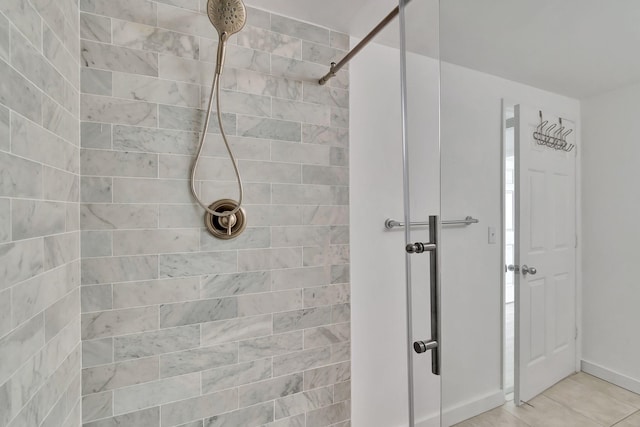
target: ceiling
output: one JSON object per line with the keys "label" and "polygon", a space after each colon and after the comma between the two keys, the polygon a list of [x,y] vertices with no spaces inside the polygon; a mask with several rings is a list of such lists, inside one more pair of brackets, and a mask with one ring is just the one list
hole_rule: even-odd
{"label": "ceiling", "polygon": [[[440,33],[440,55],[442,60],[579,99],[640,82],[640,0],[441,0],[439,15]],[[312,2],[308,0],[247,0],[250,5],[338,30],[359,37],[367,33],[397,5],[397,0],[323,0]],[[438,0],[412,0],[407,9],[407,43],[410,50],[432,57],[438,57]],[[397,20],[375,39],[386,45],[399,46]]]}

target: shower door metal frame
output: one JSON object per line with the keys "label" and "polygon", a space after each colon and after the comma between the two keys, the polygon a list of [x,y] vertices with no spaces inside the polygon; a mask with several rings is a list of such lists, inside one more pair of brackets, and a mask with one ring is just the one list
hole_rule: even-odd
{"label": "shower door metal frame", "polygon": [[[425,353],[431,350],[432,364],[432,374],[440,376],[441,353],[440,330],[440,249],[438,240],[441,226],[439,216],[433,215],[429,217],[429,242],[411,242],[411,218],[409,158],[408,95],[407,80],[407,63],[406,22],[405,9],[410,0],[399,0],[398,10],[400,33],[400,58],[402,138],[403,188],[404,224],[410,224],[404,227],[405,243],[406,311],[407,343],[408,393],[409,427],[415,427],[414,377],[413,350],[417,353]],[[428,251],[430,258],[430,285],[431,337],[427,340],[414,342],[413,329],[413,323],[411,265],[411,257],[415,254],[421,254]]]}

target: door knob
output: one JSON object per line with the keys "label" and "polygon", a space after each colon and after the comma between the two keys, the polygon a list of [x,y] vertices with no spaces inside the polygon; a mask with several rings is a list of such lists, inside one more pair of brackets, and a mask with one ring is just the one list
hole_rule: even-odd
{"label": "door knob", "polygon": [[519,266],[511,264],[512,265],[508,265],[507,268],[508,271],[518,273],[520,269],[519,270]]}
{"label": "door knob", "polygon": [[526,276],[528,274],[534,275],[537,273],[537,269],[533,267],[528,267],[527,265],[523,265],[521,269],[522,273],[522,274]]}

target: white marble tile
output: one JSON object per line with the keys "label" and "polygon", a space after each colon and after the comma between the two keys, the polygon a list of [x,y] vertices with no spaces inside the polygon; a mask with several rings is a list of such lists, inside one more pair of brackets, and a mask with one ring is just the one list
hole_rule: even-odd
{"label": "white marble tile", "polygon": [[198,59],[199,55],[199,46],[197,38],[193,36],[146,25],[118,20],[113,20],[112,26],[113,44],[130,48],[167,54],[194,59]]}
{"label": "white marble tile", "polygon": [[266,248],[270,246],[271,233],[268,227],[248,227],[241,235],[230,241],[225,241],[218,239],[216,239],[204,229],[201,229],[201,233],[200,244],[201,250],[212,251],[218,251],[238,249],[257,248]]}
{"label": "white marble tile", "polygon": [[[269,74],[271,61],[272,56],[265,52],[232,44],[228,44],[225,62],[225,69],[227,73],[229,69],[240,69],[262,73]],[[217,41],[201,38],[200,49],[200,60],[210,63],[215,63],[217,55]]]}
{"label": "white marble tile", "polygon": [[339,285],[330,285],[304,289],[303,301],[305,307],[309,307],[348,303],[350,300],[349,284],[341,284]]}
{"label": "white marble tile", "polygon": [[124,426],[147,427],[157,427],[160,422],[160,408],[158,407],[151,408],[112,417],[97,421],[87,423],[82,426],[85,427],[97,427]]}
{"label": "white marble tile", "polygon": [[136,151],[150,153],[185,154],[194,155],[199,141],[198,133],[182,131],[115,125],[113,131],[113,149],[123,151]]}
{"label": "white marble tile", "polygon": [[35,47],[28,42],[20,33],[12,28],[11,35],[11,63],[14,68],[25,76],[44,92],[51,97],[60,103],[66,105],[65,91],[67,85],[71,86],[44,56],[43,56],[39,46]]}
{"label": "white marble tile", "polygon": [[313,389],[345,381],[350,380],[351,374],[350,362],[344,362],[336,364],[313,369],[305,372],[304,385],[304,389],[307,390]]}
{"label": "white marble tile", "polygon": [[303,87],[302,82],[295,80],[273,76],[248,70],[236,69],[234,72],[236,83],[235,89],[239,91],[254,94],[294,100],[301,100],[303,95],[302,92]]}
{"label": "white marble tile", "polygon": [[79,233],[77,232],[71,232],[73,233],[68,233],[45,237],[43,240],[44,246],[44,269],[48,270],[62,266],[80,258],[79,248],[80,250]]}
{"label": "white marble tile", "polygon": [[81,173],[85,176],[100,176],[104,177],[108,176],[133,177],[158,177],[158,156],[154,154],[136,153],[113,151],[82,149],[80,154],[81,160]]}
{"label": "white marble tile", "polygon": [[113,396],[112,392],[105,392],[84,396],[82,399],[82,421],[87,422],[109,417],[113,416]]}
{"label": "white marble tile", "polygon": [[318,389],[296,394],[278,399],[275,401],[275,411],[276,419],[278,419],[304,413],[333,404],[333,387],[324,387]]}
{"label": "white marble tile", "polygon": [[246,362],[267,357],[272,357],[302,350],[302,332],[298,331],[242,341],[239,344],[239,358],[240,362]]}
{"label": "white marble tile", "polygon": [[37,123],[42,122],[41,101],[43,96],[36,86],[27,80],[4,61],[0,61],[0,74],[3,78],[0,82],[0,103],[14,110]]}
{"label": "white marble tile", "polygon": [[290,290],[286,291],[274,292],[257,294],[243,295],[237,297],[238,303],[238,316],[250,316],[295,310],[296,309],[302,308],[302,294],[300,290]]}
{"label": "white marble tile", "polygon": [[68,111],[67,109],[48,97],[43,97],[42,113],[43,117],[43,127],[69,142],[75,146],[78,146],[80,142],[80,131],[77,124],[78,120],[77,115]]}
{"label": "white marble tile", "polygon": [[302,44],[300,39],[288,36],[283,34],[270,31],[258,27],[246,26],[236,37],[237,44],[249,48],[269,52],[284,57],[301,59]]}
{"label": "white marble tile", "polygon": [[202,396],[184,400],[183,401],[162,405],[162,426],[168,426],[187,425],[185,423],[194,420],[198,420],[237,409],[237,390],[233,389],[216,393],[206,394]]}
{"label": "white marble tile", "polygon": [[90,395],[133,385],[150,382],[158,379],[159,361],[158,357],[151,357],[147,358],[127,361],[82,369],[82,387],[84,395]]}
{"label": "white marble tile", "polygon": [[[191,108],[185,108],[176,106],[162,105],[159,105],[159,118],[158,127],[166,129],[171,129],[194,132],[201,132],[204,126],[206,114],[203,110]],[[236,135],[236,118],[235,114],[229,113],[222,113],[222,119],[224,128],[227,135]],[[219,133],[219,125],[216,114],[212,113],[209,124],[208,133]]]}
{"label": "white marble tile", "polygon": [[90,258],[82,260],[82,284],[100,284],[114,282],[121,282],[139,280],[153,279],[157,278],[158,272],[158,263],[157,256],[130,256],[126,257],[100,258]]}
{"label": "white marble tile", "polygon": [[198,86],[192,84],[170,81],[160,80],[151,77],[120,73],[114,73],[113,78],[113,93],[115,97],[146,101],[148,102],[166,104],[189,107],[199,107],[199,102],[200,91]]}
{"label": "white marble tile", "polygon": [[304,82],[304,95],[303,100],[306,102],[332,106],[336,107],[347,108],[349,107],[349,93],[347,90],[335,88],[328,86],[321,86],[317,84]]}
{"label": "white marble tile", "polygon": [[99,285],[81,286],[81,313],[87,313],[113,309],[112,284],[107,284],[103,285]]}
{"label": "white marble tile", "polygon": [[303,61],[292,58],[286,58],[274,55],[271,57],[271,73],[276,76],[296,80],[312,83],[317,81],[326,74],[328,69],[326,65]]}
{"label": "white marble tile", "polygon": [[80,13],[80,37],[83,39],[106,43],[111,43],[111,19],[107,17],[88,13]]}
{"label": "white marble tile", "polygon": [[202,252],[191,254],[168,254],[159,256],[160,278],[173,277],[185,277],[201,275],[236,272],[237,268],[237,256],[233,251],[227,252]]}
{"label": "white marble tile", "polygon": [[298,372],[303,372],[310,369],[330,364],[332,357],[331,347],[325,347],[323,348],[317,348],[310,350],[306,350],[274,357],[273,362],[274,376],[278,376]]}
{"label": "white marble tile", "polygon": [[200,294],[198,278],[182,278],[180,279],[170,279],[139,282],[122,283],[113,285],[113,300],[114,308],[123,308],[152,305],[194,300],[198,299]]}
{"label": "white marble tile", "polygon": [[43,51],[45,56],[53,65],[58,71],[74,88],[79,89],[79,63],[77,57],[74,57],[63,45],[51,29],[45,26],[43,36]]}
{"label": "white marble tile", "polygon": [[45,343],[44,328],[44,315],[38,315],[23,324],[4,337],[0,339],[0,358],[4,361],[0,366],[0,383],[4,383],[17,369],[24,361],[34,355]]}
{"label": "white marble tile", "polygon": [[302,388],[303,378],[302,374],[292,374],[273,379],[242,386],[238,389],[239,405],[241,408],[257,404],[263,402],[268,401],[301,392]]}
{"label": "white marble tile", "polygon": [[261,426],[274,420],[274,412],[273,403],[269,402],[270,403],[261,404],[246,408],[241,409],[205,419],[205,424],[210,427],[236,426],[253,427]]}
{"label": "white marble tile", "polygon": [[82,68],[81,73],[81,89],[82,93],[87,94],[110,96],[112,95],[112,73],[113,72],[90,68]]}
{"label": "white marble tile", "polygon": [[113,183],[113,179],[110,177],[82,177],[80,185],[80,201],[87,203],[109,203],[113,201],[112,189]]}
{"label": "white marble tile", "polygon": [[296,122],[246,116],[238,116],[238,134],[241,136],[289,141],[301,141],[301,124]]}
{"label": "white marble tile", "polygon": [[350,326],[347,322],[342,324],[338,324],[306,329],[304,332],[304,348],[306,349],[325,346],[345,342],[350,340]]}
{"label": "white marble tile", "polygon": [[206,299],[194,301],[178,303],[164,304],[160,306],[160,326],[164,328],[216,321],[233,318],[237,317],[237,302],[235,298],[224,298],[222,299]]}
{"label": "white marble tile", "polygon": [[239,318],[214,322],[210,322],[202,324],[202,335],[201,337],[203,345],[211,345],[220,343],[244,340],[251,338],[260,337],[271,335],[273,331],[272,324],[272,316],[268,314],[266,315]]}
{"label": "white marble tile", "polygon": [[111,148],[112,130],[112,125],[110,124],[86,122],[81,122],[81,146],[84,148],[102,148],[107,149]]}
{"label": "white marble tile", "polygon": [[114,203],[183,203],[188,204],[192,203],[192,197],[190,193],[188,180],[186,176],[184,180],[172,180],[145,178],[114,178],[113,187]]}
{"label": "white marble tile", "polygon": [[82,339],[94,339],[140,332],[150,331],[158,328],[158,307],[143,307],[139,308],[125,309],[92,313],[86,313],[82,315]]}
{"label": "white marble tile", "polygon": [[302,128],[302,141],[306,143],[326,145],[342,147],[348,147],[349,135],[348,129],[332,128],[332,127],[312,125],[305,124]]}
{"label": "white marble tile", "polygon": [[180,352],[172,353],[160,356],[160,377],[163,378],[181,375],[189,373],[198,372],[207,369],[213,369],[229,365],[236,364],[238,360],[238,348],[237,343],[230,343],[220,345],[195,349],[187,350]]}
{"label": "white marble tile", "polygon": [[317,307],[315,308],[310,308],[280,313],[274,313],[273,324],[274,322],[274,333],[280,333],[320,326],[331,323],[331,316],[332,312],[331,307]]}
{"label": "white marble tile", "polygon": [[182,400],[200,395],[199,373],[163,379],[152,382],[114,390],[114,414],[120,414],[151,406]]}
{"label": "white marble tile", "polygon": [[12,115],[11,125],[12,137],[12,152],[17,155],[60,169],[74,173],[78,173],[79,165],[78,159],[79,155],[77,147],[71,144],[38,126],[32,122],[16,115]]}
{"label": "white marble tile", "polygon": [[105,123],[145,126],[153,127],[157,125],[157,105],[141,101],[128,100],[105,97],[86,94],[81,96],[81,116],[82,120]]}
{"label": "white marble tile", "polygon": [[13,197],[39,198],[43,197],[43,183],[42,179],[43,173],[43,166],[38,163],[23,159],[4,152],[0,152],[0,175],[2,179],[0,181],[0,196]]}
{"label": "white marble tile", "polygon": [[140,358],[189,349],[195,348],[200,345],[200,325],[190,325],[188,326],[165,329],[143,333],[115,337],[113,342],[114,350],[114,357],[115,361],[120,361]]}
{"label": "white marble tile", "polygon": [[81,224],[83,230],[131,229],[138,229],[155,228],[158,223],[158,205],[153,205],[137,204],[133,205],[109,204],[83,204],[80,206]]}
{"label": "white marble tile", "polygon": [[28,3],[26,4],[20,0],[6,0],[0,5],[0,9],[4,14],[29,40],[36,47],[41,48],[42,32],[42,22],[41,18],[35,9]]}
{"label": "white marble tile", "polygon": [[11,321],[12,315],[12,310],[11,293],[10,289],[6,289],[0,292],[0,337],[5,335],[14,328]]}
{"label": "white marble tile", "polygon": [[264,292],[271,290],[271,279],[270,272],[264,271],[259,272],[228,274],[222,274],[204,277],[201,282],[201,296],[204,298],[212,298]]}
{"label": "white marble tile", "polygon": [[277,99],[272,100],[273,116],[274,118],[298,122],[309,123],[320,125],[330,125],[332,110],[328,107],[324,105]]}
{"label": "white marble tile", "polygon": [[79,0],[80,11],[89,12],[94,14],[106,16],[149,25],[155,25],[157,22],[157,4],[151,1],[145,0]]}
{"label": "white marble tile", "polygon": [[[307,413],[307,427],[318,427],[336,424],[341,421],[348,420],[351,412],[351,406],[349,401],[345,402],[341,402],[327,407],[314,410]],[[349,426],[348,422],[344,427]]]}
{"label": "white marble tile", "polygon": [[81,62],[84,67],[106,70],[153,76],[158,76],[158,54],[154,52],[147,52],[114,45],[93,42],[86,40],[82,40],[81,49]]}
{"label": "white marble tile", "polygon": [[298,21],[279,15],[272,15],[271,22],[271,29],[273,31],[310,41],[323,44],[328,46],[330,43],[330,31],[324,28],[310,24]]}
{"label": "white marble tile", "polygon": [[63,203],[55,202],[44,202],[33,200],[23,200],[17,199],[12,201],[11,212],[12,236],[14,240],[19,240],[48,235],[62,233],[66,232],[66,207]]}
{"label": "white marble tile", "polygon": [[205,14],[198,13],[197,11],[189,10],[185,8],[176,7],[168,4],[158,4],[158,26],[161,28],[177,31],[188,34],[217,40],[218,36],[216,31],[211,24]]}

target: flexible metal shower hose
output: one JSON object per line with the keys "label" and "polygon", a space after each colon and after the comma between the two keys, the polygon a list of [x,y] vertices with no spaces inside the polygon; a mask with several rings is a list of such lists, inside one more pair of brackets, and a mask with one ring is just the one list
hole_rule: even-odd
{"label": "flexible metal shower hose", "polygon": [[[224,217],[232,215],[239,211],[241,207],[243,199],[243,187],[237,163],[231,149],[225,133],[222,121],[222,115],[220,107],[220,73],[215,73],[207,111],[205,121],[204,129],[200,139],[198,150],[191,169],[191,191],[200,206],[205,209],[208,213],[218,217]],[[237,180],[239,189],[239,196],[236,208],[230,211],[219,213],[212,210],[202,202],[196,190],[196,180],[195,178],[197,169],[204,146],[206,136],[208,131],[214,96],[216,100],[217,117],[222,138],[232,163]]]}

